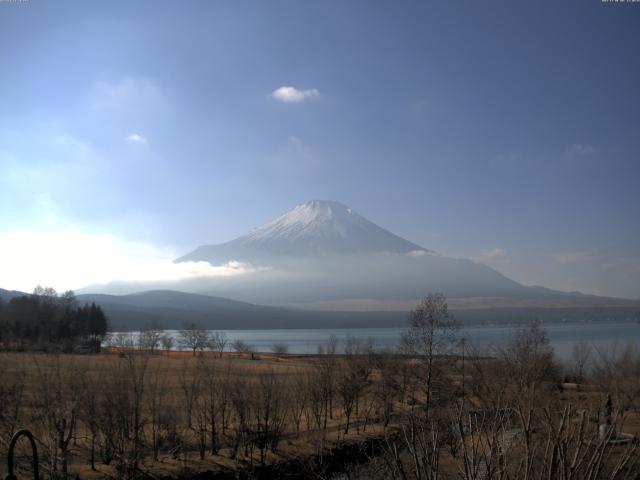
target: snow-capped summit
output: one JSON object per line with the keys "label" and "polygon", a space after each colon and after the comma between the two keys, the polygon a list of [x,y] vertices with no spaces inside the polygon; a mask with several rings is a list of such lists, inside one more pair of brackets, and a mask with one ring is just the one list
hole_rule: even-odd
{"label": "snow-capped summit", "polygon": [[471,260],[447,257],[423,248],[384,229],[363,217],[347,206],[337,202],[314,200],[298,205],[284,214],[236,239],[219,245],[202,246],[175,261],[206,261],[216,265],[237,261],[252,264],[247,273],[233,276],[210,276],[179,282],[173,287],[177,290],[213,294],[266,305],[302,306],[306,308],[355,309],[386,308],[394,304],[397,308],[409,308],[428,292],[441,292],[451,299],[461,301],[460,305],[483,309],[498,305],[516,307],[524,305],[548,307],[590,305],[589,300],[577,295],[522,285],[486,265]]}
{"label": "snow-capped summit", "polygon": [[367,253],[388,253],[407,254],[413,252],[433,253],[382,228],[366,219],[347,206],[335,201],[312,200],[298,205],[274,220],[254,229],[247,234],[224,244],[203,246],[177,260],[180,261],[206,261],[217,263],[233,260],[246,261],[262,260],[271,256],[300,258],[305,257]]}
{"label": "snow-capped summit", "polygon": [[358,218],[362,218],[344,205],[338,202],[332,201],[312,200],[299,205],[274,220],[251,231],[246,237],[247,241],[261,241],[266,239],[281,238],[285,237],[292,240],[298,238],[323,235],[346,237],[348,225]]}

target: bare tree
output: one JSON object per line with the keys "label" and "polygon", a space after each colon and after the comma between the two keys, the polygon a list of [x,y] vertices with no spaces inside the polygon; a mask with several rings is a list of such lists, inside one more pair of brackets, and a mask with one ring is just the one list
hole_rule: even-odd
{"label": "bare tree", "polygon": [[[595,415],[588,410],[574,408],[570,403],[559,409],[541,408],[531,412],[531,422],[537,427],[529,433],[513,428],[508,407],[494,411],[472,412],[458,417],[458,434],[466,440],[461,443],[462,454],[457,464],[460,477],[466,480],[520,478],[524,479],[559,478],[566,480],[592,480],[601,479],[618,480],[636,478],[640,472],[640,443],[631,441],[615,446],[614,432],[619,430],[620,416],[614,416],[613,427],[602,436],[598,437],[597,424],[588,420]],[[523,446],[526,453],[529,448],[535,453],[532,462],[523,457]]]}
{"label": "bare tree", "polygon": [[10,439],[17,429],[23,419],[23,403],[25,387],[26,375],[23,371],[10,369],[4,358],[0,358],[0,404],[3,408],[0,408],[0,444],[6,449],[6,440]]}
{"label": "bare tree", "polygon": [[454,344],[458,325],[456,321],[450,317],[446,297],[441,294],[431,294],[424,298],[409,315],[409,327],[402,337],[403,345],[408,353],[419,356],[424,368],[423,381],[425,392],[425,410],[429,410],[433,394],[433,386],[437,368],[436,361],[437,356],[447,353]]}
{"label": "bare tree", "polygon": [[325,390],[323,395],[327,404],[324,410],[325,415],[323,432],[326,430],[327,418],[333,419],[333,404],[335,389],[336,353],[339,342],[336,335],[332,334],[324,343],[318,346],[318,352],[319,358],[315,366],[319,370],[322,387]]}
{"label": "bare tree", "polygon": [[158,461],[160,448],[160,440],[162,428],[163,413],[168,409],[167,388],[167,383],[165,370],[161,368],[153,368],[147,378],[147,398],[145,404],[148,423],[150,427],[151,447],[154,461]]}
{"label": "bare tree", "polygon": [[38,374],[39,394],[34,399],[38,418],[48,436],[49,458],[49,463],[54,479],[59,471],[62,477],[66,479],[68,475],[68,466],[70,442],[75,434],[80,405],[80,388],[76,380],[79,376],[77,371],[73,365],[69,368],[62,367],[59,355],[55,356],[50,365],[43,365],[36,361],[36,366]]}
{"label": "bare tree", "polygon": [[191,364],[185,364],[179,378],[179,385],[182,392],[183,406],[186,418],[186,425],[188,429],[192,429],[192,424],[194,405],[198,396],[201,385],[200,370],[196,368]]}
{"label": "bare tree", "polygon": [[289,379],[290,405],[291,415],[296,428],[296,436],[300,436],[300,426],[303,414],[308,410],[309,397],[309,393],[306,382],[306,378],[302,371],[297,370],[288,375]]}
{"label": "bare tree", "polygon": [[634,344],[629,343],[622,349],[617,344],[608,349],[598,349],[594,362],[592,375],[596,383],[600,385],[602,396],[610,395],[614,403],[624,409],[633,409],[640,415],[640,349]]}
{"label": "bare tree", "polygon": [[[432,294],[424,298],[409,315],[409,327],[402,337],[403,348],[409,354],[417,357],[417,365],[411,368],[407,368],[405,380],[411,390],[410,398],[411,408],[406,409],[401,419],[399,427],[393,435],[388,435],[385,455],[389,473],[394,477],[406,479],[411,478],[431,480],[438,479],[441,471],[440,467],[441,451],[444,436],[450,429],[451,422],[446,420],[435,407],[441,409],[441,405],[451,404],[451,400],[435,402],[434,393],[438,392],[438,400],[446,397],[449,390],[442,363],[451,360],[444,357],[455,344],[458,324],[449,316],[446,298],[441,294]],[[413,391],[413,385],[420,385],[422,391],[420,395]],[[418,402],[422,402],[422,408],[413,408]]]}
{"label": "bare tree", "polygon": [[323,447],[327,424],[327,411],[329,403],[328,396],[327,380],[326,373],[320,367],[306,372],[305,381],[306,387],[308,394],[307,398],[309,415],[313,421],[315,428],[314,430],[320,434],[320,440],[317,445],[317,450],[319,454]]}
{"label": "bare tree", "polygon": [[287,344],[282,342],[276,342],[278,343],[274,343],[271,347],[271,350],[275,355],[280,356],[285,355],[287,354],[289,349]]}
{"label": "bare tree", "polygon": [[160,343],[162,336],[163,331],[157,322],[151,322],[146,325],[141,331],[138,338],[138,346],[142,349],[147,351],[152,354],[153,354],[158,347]]}
{"label": "bare tree", "polygon": [[371,371],[371,364],[368,356],[370,349],[366,346],[356,337],[347,337],[345,348],[345,361],[339,371],[339,376],[337,384],[337,390],[342,401],[342,406],[346,421],[344,433],[348,434],[353,410],[358,411],[360,397],[363,393],[367,385]]}
{"label": "bare tree", "polygon": [[193,356],[196,356],[196,351],[202,351],[208,347],[210,343],[209,335],[208,331],[195,323],[186,324],[184,329],[179,332],[181,346],[190,350],[193,352]]}
{"label": "bare tree", "polygon": [[131,420],[132,434],[133,438],[130,453],[129,467],[132,472],[137,472],[139,462],[142,455],[142,446],[144,418],[143,417],[143,404],[145,391],[147,371],[149,359],[148,355],[128,355],[126,358],[126,369],[127,379],[129,383],[128,387],[131,394],[130,400],[131,404]]}
{"label": "bare tree", "polygon": [[559,377],[559,370],[554,357],[554,353],[549,343],[548,336],[538,320],[534,320],[527,328],[520,327],[515,329],[511,340],[506,347],[497,350],[498,360],[498,366],[502,379],[508,383],[508,387],[505,391],[513,397],[507,400],[517,417],[524,441],[524,451],[522,455],[524,472],[528,476],[536,461],[536,446],[533,436],[536,426],[536,410],[544,406],[549,407],[554,400],[554,396],[549,394],[557,384]]}
{"label": "bare tree", "polygon": [[573,346],[572,353],[571,369],[570,373],[576,383],[583,383],[585,379],[585,375],[587,367],[592,355],[593,350],[590,344],[584,341],[580,341]]}
{"label": "bare tree", "polygon": [[258,384],[256,388],[252,410],[254,417],[253,439],[260,451],[260,462],[264,464],[266,448],[270,448],[272,452],[276,452],[279,443],[285,426],[286,416],[286,407],[283,396],[283,387],[282,383],[276,376],[272,369],[260,376]]}
{"label": "bare tree", "polygon": [[219,380],[218,392],[220,396],[219,401],[220,421],[221,419],[222,434],[224,435],[229,425],[229,419],[231,412],[230,402],[231,397],[230,393],[232,381],[232,373],[231,362],[227,361],[224,369],[221,373]]}
{"label": "bare tree", "polygon": [[174,345],[174,340],[172,336],[164,334],[160,339],[160,340],[163,350],[168,351],[166,352],[171,351]]}
{"label": "bare tree", "polygon": [[129,350],[134,348],[135,343],[133,337],[130,333],[124,332],[118,332],[110,336],[109,341],[110,346],[116,348],[121,351]]}
{"label": "bare tree", "polygon": [[324,344],[318,345],[318,355],[336,355],[337,347],[339,342],[337,337],[334,333],[328,337]]}
{"label": "bare tree", "polygon": [[217,331],[211,335],[210,342],[211,348],[219,353],[219,357],[222,358],[224,352],[227,346],[228,342],[228,338],[225,332]]}
{"label": "bare tree", "polygon": [[378,352],[371,357],[374,366],[379,376],[378,381],[374,383],[373,394],[376,404],[377,411],[382,418],[384,427],[389,426],[394,409],[394,405],[397,399],[399,399],[401,391],[401,380],[398,376],[398,371],[400,366],[398,361],[394,359],[394,355],[388,352]]}
{"label": "bare tree", "polygon": [[89,434],[89,458],[91,470],[96,470],[95,464],[97,441],[100,432],[99,413],[99,396],[101,392],[98,388],[98,381],[94,376],[84,370],[79,373],[79,381],[81,386],[80,405],[80,418]]}
{"label": "bare tree", "polygon": [[120,371],[122,368],[119,361],[110,358],[110,364],[97,385],[98,393],[97,420],[102,441],[100,448],[102,463],[106,465],[110,464],[116,455],[124,453],[124,437],[128,435],[128,421],[129,399],[124,376]]}
{"label": "bare tree", "polygon": [[234,350],[238,353],[250,355],[251,360],[255,359],[255,351],[253,346],[239,339],[237,339],[232,342],[231,347]]}
{"label": "bare tree", "polygon": [[[205,436],[208,434],[208,444],[212,454],[217,454],[220,447],[220,443],[219,439],[220,435],[221,413],[224,393],[220,390],[224,388],[223,381],[223,374],[213,362],[202,359],[198,364],[199,374],[202,383],[201,396],[199,407],[201,411],[201,417],[204,423],[204,428],[203,432]],[[206,437],[204,441],[205,449],[206,447]]]}
{"label": "bare tree", "polygon": [[336,371],[337,367],[336,363],[336,359],[332,357],[322,356],[316,362],[318,388],[320,389],[321,397],[325,403],[323,410],[324,414],[323,427],[323,432],[327,429],[328,419],[333,418],[333,400],[335,391],[336,377]]}
{"label": "bare tree", "polygon": [[[193,429],[196,437],[196,441],[200,460],[204,459],[206,454],[208,439],[208,431],[210,414],[209,407],[209,396],[205,384],[204,379],[201,380],[200,388],[197,389],[193,406],[193,415],[195,422]],[[208,373],[208,368],[202,368],[202,361],[198,365],[198,377],[202,377],[202,375]]]}
{"label": "bare tree", "polygon": [[244,445],[245,456],[249,454],[250,443],[250,423],[252,415],[252,404],[251,400],[253,392],[251,392],[248,383],[246,379],[234,378],[230,385],[231,396],[230,397],[235,417],[232,439],[231,452],[231,459],[236,458],[240,447]]}
{"label": "bare tree", "polygon": [[559,375],[559,368],[555,360],[553,349],[550,345],[548,337],[539,320],[535,320],[527,327],[519,327],[514,330],[510,341],[505,348],[497,349],[496,351],[503,377],[516,386],[519,393],[525,393],[530,399],[543,382],[557,382]]}

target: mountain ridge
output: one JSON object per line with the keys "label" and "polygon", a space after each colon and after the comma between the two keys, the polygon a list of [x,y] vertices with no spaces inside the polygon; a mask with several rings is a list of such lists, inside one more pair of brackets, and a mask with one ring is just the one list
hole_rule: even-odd
{"label": "mountain ridge", "polygon": [[429,292],[440,292],[464,308],[510,308],[514,307],[533,308],[592,307],[629,305],[629,301],[556,291],[543,287],[522,285],[485,264],[468,259],[446,257],[401,237],[375,224],[340,202],[324,200],[311,200],[298,205],[272,220],[230,241],[215,245],[203,245],[173,261],[178,262],[208,262],[213,265],[224,265],[236,261],[247,265],[242,273],[229,276],[204,276],[170,282],[115,282],[102,286],[93,286],[83,289],[84,293],[94,292],[124,294],[136,291],[164,289],[178,290],[229,298],[250,303],[278,307],[285,306],[308,309],[314,305],[333,311],[347,306],[354,311],[364,311],[367,306],[389,310],[384,304],[399,305],[405,310]]}
{"label": "mountain ridge", "polygon": [[[180,329],[189,323],[197,323],[204,328],[233,330],[246,329],[372,328],[406,326],[408,311],[415,307],[415,303],[373,305],[373,309],[364,310],[338,309],[327,309],[320,305],[308,310],[297,308],[278,307],[254,304],[216,296],[162,289],[123,295],[97,294],[79,294],[75,297],[82,304],[93,302],[100,305],[109,318],[111,331],[139,330],[148,325],[154,324],[166,329]],[[453,298],[449,302],[450,312],[464,324],[494,324],[524,322],[537,318],[546,321],[590,321],[639,319],[640,302],[624,302],[616,306],[598,305],[567,307],[547,307],[533,303],[517,305],[500,304],[499,299],[493,299],[493,303],[481,304],[488,299],[480,299],[480,303],[462,303]],[[14,297],[29,295],[28,293],[0,289],[0,299],[9,294]],[[385,309],[375,309],[381,305]]]}
{"label": "mountain ridge", "polygon": [[268,257],[305,258],[314,256],[343,255],[383,252],[405,254],[415,252],[420,255],[436,255],[436,253],[407,240],[375,224],[340,202],[324,200],[311,200],[298,205],[273,220],[253,229],[248,233],[230,241],[215,245],[203,245],[177,259],[176,262],[193,261],[207,261],[212,264],[230,261],[252,262],[261,261]]}
{"label": "mountain ridge", "polygon": [[[112,330],[124,330],[139,329],[152,322],[159,323],[163,328],[180,329],[187,323],[195,322],[208,329],[290,329],[325,328],[402,327],[406,326],[408,312],[415,304],[402,309],[385,311],[305,310],[248,303],[220,297],[168,290],[152,290],[128,295],[82,294],[76,296],[81,303],[95,302],[101,306],[110,318]],[[626,306],[610,307],[596,305],[586,308],[548,308],[531,306],[519,307],[498,307],[463,308],[455,303],[449,306],[454,317],[467,324],[505,323],[522,322],[537,318],[547,321],[576,321],[631,318],[638,315],[637,309]]]}
{"label": "mountain ridge", "polygon": [[329,200],[311,200],[300,204],[271,220],[230,241],[214,245],[203,245],[178,258],[174,262],[204,261],[214,265],[242,262],[257,270],[253,273],[224,280],[217,279],[197,280],[169,286],[183,290],[204,292],[267,305],[291,305],[304,308],[314,303],[337,308],[345,304],[354,305],[358,299],[408,303],[418,299],[428,292],[442,292],[449,298],[502,298],[504,303],[538,303],[545,300],[556,307],[564,301],[567,305],[603,303],[590,297],[556,291],[543,287],[531,287],[520,284],[487,265],[468,259],[447,257],[403,238],[371,222],[344,204]]}
{"label": "mountain ridge", "polygon": [[28,295],[28,294],[20,291],[12,290],[8,290],[0,288],[0,300],[5,301],[3,302],[8,302],[12,299],[18,297]]}

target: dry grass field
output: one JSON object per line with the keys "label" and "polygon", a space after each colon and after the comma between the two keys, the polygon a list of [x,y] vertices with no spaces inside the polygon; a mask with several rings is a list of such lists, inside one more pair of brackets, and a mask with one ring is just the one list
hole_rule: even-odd
{"label": "dry grass field", "polygon": [[86,478],[118,478],[126,475],[122,470],[134,461],[138,470],[156,475],[175,475],[190,471],[236,470],[311,455],[344,442],[357,442],[369,436],[380,434],[370,396],[358,400],[358,411],[351,414],[351,428],[345,434],[345,415],[337,392],[327,395],[322,375],[337,375],[341,360],[332,358],[260,355],[260,360],[251,360],[240,355],[228,354],[221,358],[216,354],[193,355],[185,352],[161,352],[151,355],[140,352],[114,352],[97,355],[57,355],[10,353],[0,355],[3,406],[1,475],[5,475],[7,441],[13,431],[23,427],[29,428],[37,437],[44,471],[54,470]]}
{"label": "dry grass field", "polygon": [[[466,358],[420,354],[410,357],[355,348],[344,355],[282,356],[261,353],[253,359],[239,354],[202,354],[111,350],[98,355],[0,354],[0,437],[2,453],[0,475],[4,478],[8,440],[18,428],[28,428],[37,437],[42,478],[192,478],[199,472],[209,472],[208,478],[232,478],[240,472],[246,478],[330,478],[335,472],[348,472],[351,478],[502,478],[634,478],[640,467],[640,400],[637,395],[640,363],[633,355],[600,364],[578,383],[562,384],[559,371],[544,350],[533,349],[512,349],[492,358],[471,352]],[[21,441],[18,450],[21,473],[29,477],[26,442]],[[635,438],[616,446],[611,441],[621,430]],[[601,424],[613,424],[601,442],[597,436]]]}

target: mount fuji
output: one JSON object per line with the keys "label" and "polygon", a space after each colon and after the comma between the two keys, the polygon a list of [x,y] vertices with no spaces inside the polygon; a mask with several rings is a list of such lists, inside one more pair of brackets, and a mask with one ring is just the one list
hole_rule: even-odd
{"label": "mount fuji", "polygon": [[422,255],[435,253],[402,238],[369,221],[348,207],[338,202],[314,200],[299,205],[272,221],[263,225],[236,239],[222,244],[201,246],[194,251],[179,258],[176,262],[189,261],[206,261],[214,264],[232,261],[252,262],[270,260],[277,258],[283,259],[324,257],[332,255],[344,255],[386,253]]}
{"label": "mount fuji", "polygon": [[189,285],[190,291],[227,296],[240,300],[267,304],[322,309],[407,309],[428,292],[443,292],[450,298],[453,305],[477,308],[525,306],[582,306],[601,303],[600,297],[554,291],[540,287],[528,287],[512,280],[486,265],[469,260],[446,257],[400,237],[373,223],[340,202],[314,200],[300,204],[284,214],[238,238],[219,245],[204,245],[179,258],[175,262],[205,261],[217,266],[231,261],[247,263],[258,269],[258,273],[209,284]]}
{"label": "mount fuji", "polygon": [[203,276],[168,282],[114,282],[104,285],[93,285],[80,290],[79,298],[100,303],[116,326],[135,329],[151,319],[160,320],[167,326],[177,328],[185,321],[195,321],[212,328],[341,328],[361,326],[391,326],[404,325],[406,314],[426,293],[443,292],[457,318],[470,322],[512,322],[536,317],[547,320],[625,318],[638,314],[640,302],[555,291],[541,287],[521,285],[486,265],[469,260],[446,257],[388,231],[366,219],[347,206],[337,202],[313,200],[299,205],[275,219],[238,238],[222,244],[201,246],[179,258],[175,262],[207,262],[215,266],[238,263],[245,268],[241,275]]}

